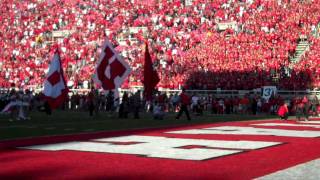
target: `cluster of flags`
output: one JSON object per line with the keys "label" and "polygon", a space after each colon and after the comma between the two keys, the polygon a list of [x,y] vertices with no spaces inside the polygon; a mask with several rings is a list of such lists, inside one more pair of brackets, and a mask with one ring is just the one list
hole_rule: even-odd
{"label": "cluster of flags", "polygon": [[[131,71],[130,65],[117,53],[108,39],[103,43],[101,54],[96,66],[94,77],[93,79],[96,84],[101,87],[105,90],[111,90],[116,92],[115,95],[119,93],[116,91],[120,88],[125,79],[127,78]],[[59,50],[56,50],[50,65],[46,78],[44,82],[44,88],[43,93],[44,97],[49,104],[52,109],[59,107],[65,100],[68,94],[68,88],[64,77]],[[146,43],[145,50],[144,80],[143,82],[144,86],[144,95],[147,100],[151,100],[153,91],[160,80],[158,75],[156,71],[154,70],[151,56],[150,55],[148,47],[148,43]]]}

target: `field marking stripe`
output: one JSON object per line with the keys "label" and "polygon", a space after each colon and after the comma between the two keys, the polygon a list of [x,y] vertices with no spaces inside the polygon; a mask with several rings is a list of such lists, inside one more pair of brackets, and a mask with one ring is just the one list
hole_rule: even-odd
{"label": "field marking stripe", "polygon": [[290,127],[288,126],[293,127],[307,127],[320,128],[320,124],[298,124],[282,123],[262,123],[260,124],[252,124],[250,125],[259,126],[286,126]]}
{"label": "field marking stripe", "polygon": [[268,175],[257,178],[256,180],[289,180],[287,179],[294,180],[302,180],[300,179],[307,180],[319,180],[320,178],[320,169],[319,171],[320,163],[320,158],[315,160],[314,160],[304,163],[298,165],[282,170],[276,172]]}
{"label": "field marking stripe", "polygon": [[[106,130],[99,130],[92,132],[74,132],[71,134],[67,133],[67,134],[64,133],[52,135],[34,136],[23,137],[13,138],[2,139],[0,140],[0,144],[3,142],[7,141],[22,140],[28,140],[36,138],[41,138],[56,137],[60,137],[74,135],[85,135],[103,133],[109,133],[121,131],[127,131],[146,130],[152,130],[162,128],[166,129],[167,128],[182,128],[182,126],[187,126],[183,128],[190,128],[190,125],[193,126],[198,126],[214,124],[214,125],[218,125],[222,123],[239,122],[248,122],[269,121],[280,120],[277,118],[269,118],[267,119],[260,119],[233,121],[229,121],[213,122],[209,123],[209,122],[198,124],[190,124],[191,125],[186,124],[167,125],[163,125],[154,127],[141,127],[126,129]],[[75,124],[70,122],[69,122],[67,123],[54,123],[50,125],[56,125]],[[100,120],[99,121],[95,121],[87,122],[88,123],[105,122],[107,121]],[[9,126],[5,127],[0,127],[0,129],[3,128],[12,128],[15,126]],[[49,125],[47,124],[38,124],[40,128],[43,125]],[[16,125],[19,127],[26,127],[24,126]],[[81,123],[83,122],[78,122]]]}
{"label": "field marking stripe", "polygon": [[43,129],[47,130],[52,130],[57,128],[55,127],[47,127]]}
{"label": "field marking stripe", "polygon": [[[97,121],[81,121],[63,122],[45,123],[41,123],[36,125],[40,127],[51,125],[53,126],[53,125],[57,126],[62,125],[77,124],[96,124],[110,122],[112,121],[99,120],[95,120]],[[231,121],[227,121],[209,122],[205,122],[201,124],[193,124],[195,125],[199,125],[214,124],[219,123],[236,122],[248,122],[257,121],[255,122],[262,121],[267,121],[280,120],[277,118],[268,118],[266,119],[255,119],[249,120]],[[24,127],[24,128],[29,125],[7,125],[4,127],[0,127],[0,129],[7,128]],[[183,124],[186,125],[188,124]],[[166,125],[165,128],[167,127]]]}
{"label": "field marking stripe", "polygon": [[300,121],[299,123],[312,124],[320,124],[320,121]]}
{"label": "field marking stripe", "polygon": [[74,128],[65,128],[64,131],[68,131],[75,130]]}

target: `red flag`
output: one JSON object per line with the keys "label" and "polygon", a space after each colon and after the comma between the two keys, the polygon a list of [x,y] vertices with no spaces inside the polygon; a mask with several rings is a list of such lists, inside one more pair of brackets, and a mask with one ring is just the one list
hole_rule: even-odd
{"label": "red flag", "polygon": [[56,51],[51,62],[47,76],[44,82],[44,89],[43,91],[44,97],[48,102],[51,108],[54,109],[60,106],[65,100],[68,94],[68,90],[61,65],[60,55],[58,50],[56,50]]}
{"label": "red flag", "polygon": [[113,90],[117,91],[117,89],[121,87],[122,84],[131,71],[129,64],[125,61],[123,59],[114,49],[111,44],[107,39],[104,44],[102,50],[99,60],[96,67],[96,71],[93,79],[95,83],[102,87],[105,90]]}
{"label": "red flag", "polygon": [[160,79],[157,73],[153,68],[152,60],[148,49],[148,45],[146,42],[145,56],[144,73],[144,83],[143,81],[144,87],[144,93],[146,100],[151,100],[152,98],[152,93],[154,89],[160,80]]}

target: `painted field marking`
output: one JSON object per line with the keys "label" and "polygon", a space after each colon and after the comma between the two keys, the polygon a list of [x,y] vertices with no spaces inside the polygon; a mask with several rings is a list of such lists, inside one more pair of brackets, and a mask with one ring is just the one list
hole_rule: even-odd
{"label": "painted field marking", "polygon": [[261,177],[257,178],[257,180],[304,180],[319,180],[320,178],[320,169],[319,171],[320,164],[320,159],[316,159],[316,160],[311,161],[294,166],[283,170],[278,171],[274,173]]}
{"label": "painted field marking", "polygon": [[252,124],[250,125],[261,126],[284,126],[299,127],[307,127],[320,128],[320,125],[310,124],[298,124],[282,123],[264,123],[260,124]]}
{"label": "painted field marking", "polygon": [[95,129],[86,129],[82,131],[87,132],[95,131]]}
{"label": "painted field marking", "polygon": [[69,131],[76,130],[74,128],[65,128],[64,131]]}
{"label": "painted field marking", "polygon": [[320,124],[320,121],[299,121],[299,123],[303,123],[312,124]]}
{"label": "painted field marking", "polygon": [[47,130],[53,130],[57,128],[55,127],[47,127],[43,129]]}
{"label": "painted field marking", "polygon": [[211,134],[232,135],[269,135],[278,136],[295,137],[312,138],[316,137],[320,137],[320,131],[295,130],[272,129],[249,127],[229,126],[219,126],[221,127],[216,127],[200,129],[196,129],[184,130],[167,132],[167,133],[178,134]]}
{"label": "painted field marking", "polygon": [[[31,146],[27,147],[22,147],[23,149],[44,150],[52,151],[67,150],[84,151],[95,152],[112,153],[127,154],[140,155],[148,157],[176,159],[183,160],[205,160],[209,159],[257,149],[278,145],[283,143],[277,142],[253,141],[235,141],[213,140],[191,139],[173,138],[149,136],[125,136],[121,137],[96,139],[89,142],[71,142],[46,145]],[[189,146],[197,146],[194,148],[185,148]]]}
{"label": "painted field marking", "polygon": [[39,127],[37,126],[27,126],[24,128],[33,129]]}

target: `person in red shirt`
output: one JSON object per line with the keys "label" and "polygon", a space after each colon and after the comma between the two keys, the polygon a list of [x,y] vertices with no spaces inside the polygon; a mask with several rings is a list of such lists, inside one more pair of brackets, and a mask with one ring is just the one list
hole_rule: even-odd
{"label": "person in red shirt", "polygon": [[182,114],[184,112],[185,112],[188,120],[190,121],[191,119],[189,114],[188,107],[190,104],[190,97],[186,94],[185,89],[182,89],[182,92],[179,97],[180,99],[180,109],[177,116],[176,115],[176,120],[178,120]]}
{"label": "person in red shirt", "polygon": [[282,121],[283,120],[287,120],[288,118],[289,112],[288,107],[286,103],[284,103],[284,104],[280,106],[278,110],[278,114]]}

